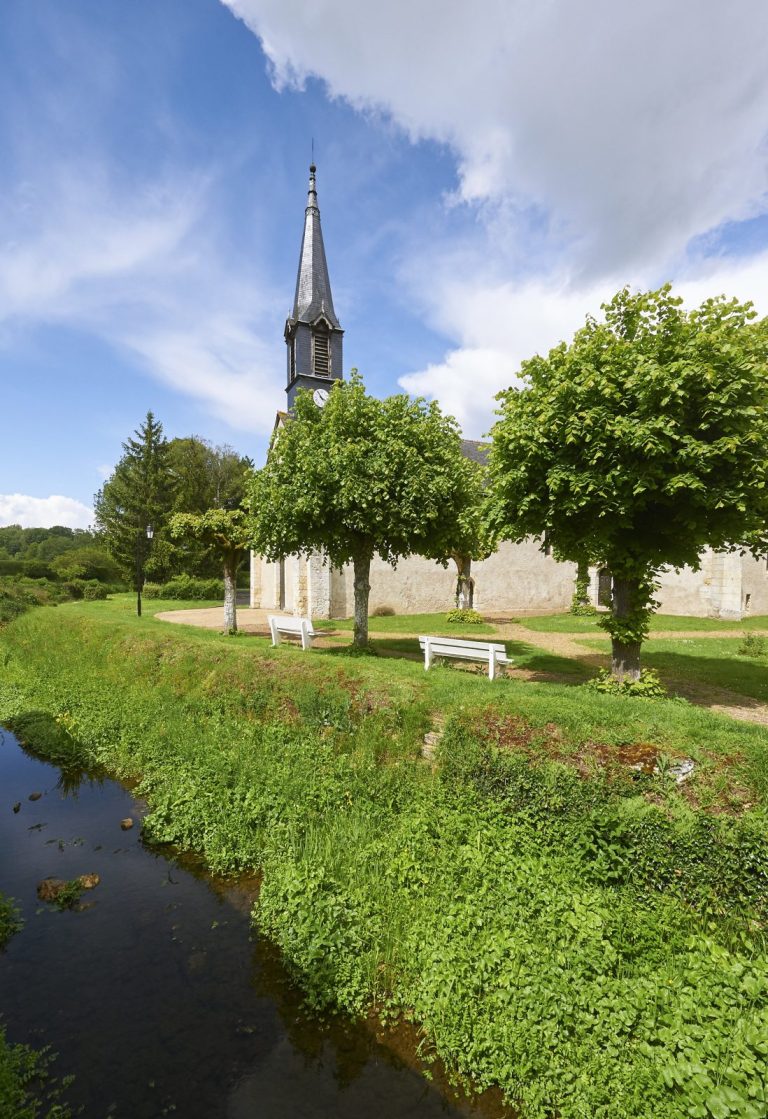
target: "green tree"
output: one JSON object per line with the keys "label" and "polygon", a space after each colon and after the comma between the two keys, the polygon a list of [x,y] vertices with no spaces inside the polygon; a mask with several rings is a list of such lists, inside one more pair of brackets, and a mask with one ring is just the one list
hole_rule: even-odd
{"label": "green tree", "polygon": [[253,467],[252,459],[239,455],[229,444],[217,446],[198,436],[171,439],[168,446],[169,465],[173,476],[174,512],[192,512],[201,513],[211,508],[230,509],[240,508],[244,497],[246,479]]}
{"label": "green tree", "polygon": [[457,520],[451,540],[450,554],[457,570],[457,580],[454,599],[456,608],[474,608],[475,579],[472,574],[472,562],[487,558],[494,551],[495,543],[488,531],[483,515],[482,501],[486,474],[485,467],[477,462],[467,460],[467,473],[470,486],[467,504]]}
{"label": "green tree", "polygon": [[198,541],[215,550],[223,566],[224,588],[224,625],[227,632],[234,634],[237,630],[236,605],[236,584],[238,568],[249,550],[249,531],[245,521],[245,513],[241,510],[227,510],[214,508],[200,514],[173,514],[170,523],[170,533],[173,538]]}
{"label": "green tree", "polygon": [[450,557],[458,520],[475,497],[470,463],[462,456],[456,421],[442,415],[437,405],[399,395],[381,401],[366,394],[361,377],[354,370],[350,382],[335,382],[326,405],[319,410],[308,392],[297,395],[295,414],[277,433],[264,468],[254,475],[249,494],[253,547],[272,560],[321,550],[333,566],[353,564],[355,607],[354,643],[359,648],[367,646],[370,563],[375,552],[394,565],[402,557],[416,552],[445,562]]}
{"label": "green tree", "polygon": [[489,462],[491,485],[487,507],[488,525],[501,537],[519,541],[529,535],[545,535],[557,558],[577,562],[585,555],[601,558],[613,575],[612,605],[603,623],[612,637],[612,670],[620,680],[639,677],[641,643],[647,635],[657,576],[665,567],[698,566],[703,548],[765,551],[768,516],[768,331],[766,321],[756,322],[751,305],[716,297],[687,312],[667,285],[656,291],[632,295],[626,288],[604,307],[604,322],[590,317],[572,341],[523,363],[524,389],[503,391]]}
{"label": "green tree", "polygon": [[[145,420],[136,431],[123,445],[123,454],[112,475],[94,498],[96,525],[109,552],[126,573],[132,573],[136,591],[140,594],[151,546],[154,542],[162,552],[162,531],[168,519],[172,503],[172,478],[168,461],[168,444],[163,435],[162,426],[149,411]],[[147,526],[152,526],[155,536],[152,542],[147,538]]]}
{"label": "green tree", "polygon": [[[239,454],[229,445],[216,446],[197,436],[173,439],[167,445],[173,492],[172,513],[202,514],[211,509],[235,510],[240,507],[245,495],[245,483],[253,468],[252,460]],[[168,562],[174,571],[204,577],[218,573],[221,567],[220,549],[204,536],[186,533],[170,538]]]}

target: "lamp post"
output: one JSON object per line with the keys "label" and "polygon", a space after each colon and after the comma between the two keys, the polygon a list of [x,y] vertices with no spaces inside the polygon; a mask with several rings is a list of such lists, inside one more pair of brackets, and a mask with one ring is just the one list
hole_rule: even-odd
{"label": "lamp post", "polygon": [[[142,531],[140,528],[137,533],[136,564],[137,607],[137,616],[141,617],[142,613],[141,592],[143,577],[142,550],[143,544],[143,536]],[[154,532],[152,524],[146,526],[144,533],[147,539],[150,543],[153,538]]]}

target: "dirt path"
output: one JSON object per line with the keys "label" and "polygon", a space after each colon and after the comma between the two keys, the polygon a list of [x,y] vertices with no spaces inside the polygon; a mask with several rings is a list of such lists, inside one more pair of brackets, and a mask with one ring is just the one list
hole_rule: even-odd
{"label": "dirt path", "polygon": [[[579,661],[592,668],[607,667],[609,662],[608,650],[601,652],[588,649],[583,642],[599,634],[545,633],[529,629],[521,622],[494,619],[498,637],[534,646],[554,655]],[[727,689],[678,678],[669,678],[668,682],[674,692],[694,704],[737,720],[768,726],[768,705]],[[224,631],[223,607],[160,612],[154,616],[162,621]],[[267,610],[239,608],[237,612],[238,626],[244,633],[268,636]],[[744,632],[739,630],[709,631],[664,631],[653,633],[652,638],[668,639],[723,637],[742,637]],[[371,638],[417,638],[420,633],[394,633],[375,630],[375,619],[371,619]],[[327,638],[346,631],[326,631],[318,635],[316,643],[320,648],[333,646]],[[542,674],[520,670],[519,677],[542,680]],[[556,673],[550,679],[559,679]]]}
{"label": "dirt path", "polygon": [[[676,677],[666,680],[673,691],[696,705],[738,720],[768,726],[768,705],[728,689]],[[592,634],[543,633],[528,629],[522,624],[498,625],[499,632],[507,639],[518,640],[544,649],[554,654],[575,659],[592,667],[608,667],[610,654],[590,650],[582,643],[584,639],[591,640]],[[710,631],[664,631],[653,633],[652,638],[667,639],[725,637],[743,637],[743,631]]]}

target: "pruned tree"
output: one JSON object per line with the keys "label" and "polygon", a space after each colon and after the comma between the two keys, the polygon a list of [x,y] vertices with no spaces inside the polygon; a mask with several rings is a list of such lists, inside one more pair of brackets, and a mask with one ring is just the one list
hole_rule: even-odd
{"label": "pruned tree", "polygon": [[601,622],[612,637],[612,671],[621,680],[639,678],[641,644],[647,635],[657,577],[665,567],[698,567],[703,549],[765,551],[768,543],[768,331],[766,321],[757,322],[751,305],[716,297],[687,312],[667,285],[656,291],[634,294],[625,288],[604,307],[604,322],[590,317],[571,342],[522,363],[527,386],[499,393],[500,417],[493,430],[487,522],[498,536],[518,541],[529,535],[546,535],[557,558],[577,562],[585,556],[599,557],[612,573],[611,611]]}
{"label": "pruned tree", "polygon": [[248,531],[244,513],[241,509],[231,510],[212,508],[201,514],[173,514],[170,523],[170,533],[172,538],[198,541],[216,550],[223,567],[224,591],[224,627],[227,632],[234,634],[237,630],[236,599],[237,572],[249,549]]}
{"label": "pruned tree", "polygon": [[359,649],[367,646],[370,567],[375,552],[394,566],[400,558],[417,553],[445,563],[451,556],[459,521],[475,497],[471,466],[462,454],[456,421],[443,415],[436,404],[398,394],[382,400],[369,396],[355,370],[348,382],[335,381],[323,409],[316,407],[310,393],[299,393],[294,414],[277,433],[264,468],[255,473],[249,492],[253,548],[274,562],[292,554],[309,555],[320,550],[334,567],[353,564],[355,609],[354,642]]}

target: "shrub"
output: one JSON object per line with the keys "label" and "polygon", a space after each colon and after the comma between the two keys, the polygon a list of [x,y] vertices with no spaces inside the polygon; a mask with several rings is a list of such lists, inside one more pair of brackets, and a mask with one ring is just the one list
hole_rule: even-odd
{"label": "shrub", "polygon": [[152,599],[190,600],[223,599],[224,592],[223,581],[219,579],[201,579],[186,575],[179,575],[162,584],[148,582],[144,584],[143,591],[145,598]]}
{"label": "shrub", "polygon": [[33,560],[0,559],[0,576],[14,576],[55,581],[57,577],[55,570],[48,564],[42,561]]}
{"label": "shrub", "polygon": [[583,687],[603,694],[622,695],[647,698],[658,698],[667,697],[668,693],[656,672],[650,669],[643,669],[638,680],[625,680],[621,682],[607,669],[601,669],[597,676],[586,682]]}
{"label": "shrub", "polygon": [[64,584],[55,583],[45,579],[35,579],[23,577],[0,578],[0,625],[6,624],[23,613],[31,606],[46,605],[55,605],[76,596],[71,593]]}
{"label": "shrub", "polygon": [[89,601],[106,599],[108,595],[108,587],[95,579],[85,579],[75,578],[67,581],[62,585],[72,598],[78,600],[83,599]]}
{"label": "shrub", "polygon": [[83,589],[83,597],[86,601],[105,600],[108,596],[108,588],[97,580],[94,579],[85,581],[85,585]]}
{"label": "shrub", "polygon": [[371,617],[387,617],[394,616],[396,612],[395,612],[394,608],[388,605],[379,605],[371,613]]}
{"label": "shrub", "polygon": [[476,625],[483,624],[484,619],[480,613],[473,609],[461,609],[457,608],[448,612],[446,616],[446,622],[453,624],[463,624]]}
{"label": "shrub", "polygon": [[592,616],[597,614],[598,612],[597,608],[591,603],[586,603],[577,601],[575,595],[571,605],[569,608],[569,614],[576,616]]}
{"label": "shrub", "polygon": [[758,634],[747,631],[743,633],[743,639],[737,650],[737,654],[756,658],[760,658],[764,656],[766,652],[766,639],[762,636]]}

